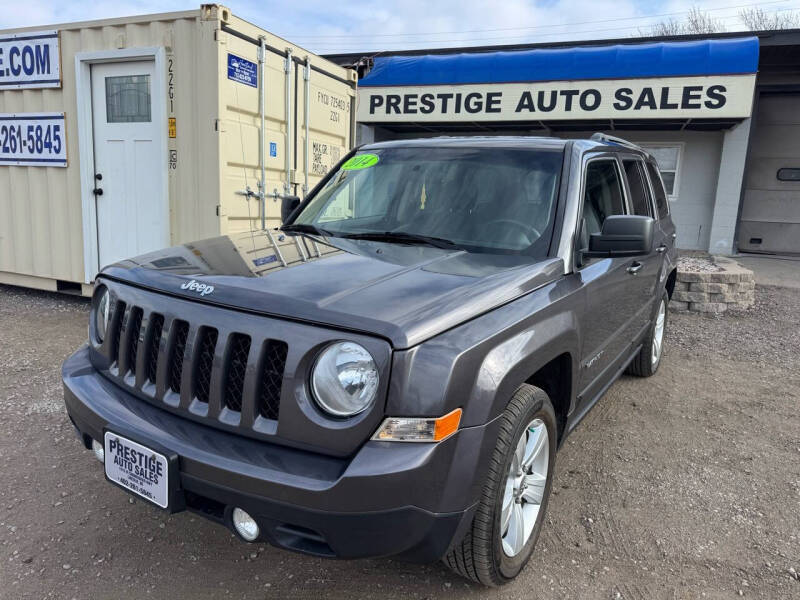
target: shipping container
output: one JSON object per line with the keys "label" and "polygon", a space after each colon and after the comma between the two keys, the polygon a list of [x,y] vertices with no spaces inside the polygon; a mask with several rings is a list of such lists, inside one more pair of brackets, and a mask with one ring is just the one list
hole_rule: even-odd
{"label": "shipping container", "polygon": [[0,31],[0,282],[49,289],[89,293],[92,280],[102,266],[143,252],[217,235],[279,225],[280,195],[305,195],[352,146],[354,137],[356,73],[332,63],[239,18],[221,5],[204,5],[192,11]]}

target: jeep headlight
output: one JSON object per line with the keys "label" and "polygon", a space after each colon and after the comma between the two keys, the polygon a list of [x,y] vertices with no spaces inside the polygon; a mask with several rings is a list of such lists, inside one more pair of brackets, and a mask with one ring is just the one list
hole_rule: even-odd
{"label": "jeep headlight", "polygon": [[104,285],[97,296],[96,310],[94,314],[95,324],[95,333],[97,341],[101,343],[104,341],[108,328],[111,309],[111,302],[109,290]]}
{"label": "jeep headlight", "polygon": [[334,416],[341,417],[353,416],[367,409],[376,397],[379,383],[378,369],[372,356],[365,348],[355,342],[337,342],[326,347],[319,355],[313,368],[311,376],[311,388],[315,400],[322,410]]}

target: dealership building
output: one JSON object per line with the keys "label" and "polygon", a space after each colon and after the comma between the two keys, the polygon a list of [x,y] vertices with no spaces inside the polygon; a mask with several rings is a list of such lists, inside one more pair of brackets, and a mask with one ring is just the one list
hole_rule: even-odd
{"label": "dealership building", "polygon": [[373,56],[360,53],[326,56],[331,61],[360,70],[357,120],[359,143],[435,135],[536,135],[585,138],[598,130],[634,141],[649,150],[659,162],[668,192],[680,248],[730,254],[737,252],[800,253],[800,31],[619,40],[379,53]]}

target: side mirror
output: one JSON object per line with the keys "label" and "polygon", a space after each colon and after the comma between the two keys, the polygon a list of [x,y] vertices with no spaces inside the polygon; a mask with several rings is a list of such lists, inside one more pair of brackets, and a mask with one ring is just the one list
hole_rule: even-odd
{"label": "side mirror", "polygon": [[296,196],[282,196],[281,213],[281,222],[286,223],[300,203],[300,198]]}
{"label": "side mirror", "polygon": [[595,257],[609,257],[632,256],[649,254],[652,250],[654,219],[650,217],[634,215],[611,215],[604,220],[601,233],[590,235],[588,252],[584,252],[584,256]]}

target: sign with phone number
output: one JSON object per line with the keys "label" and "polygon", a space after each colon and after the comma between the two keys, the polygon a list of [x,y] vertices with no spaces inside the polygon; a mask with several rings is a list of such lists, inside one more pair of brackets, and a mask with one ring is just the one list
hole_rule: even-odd
{"label": "sign with phone number", "polygon": [[57,31],[39,31],[0,35],[0,89],[48,88],[53,87],[61,87],[59,35]]}
{"label": "sign with phone number", "polygon": [[0,165],[67,167],[65,120],[65,113],[23,113],[21,114],[0,114]]}

